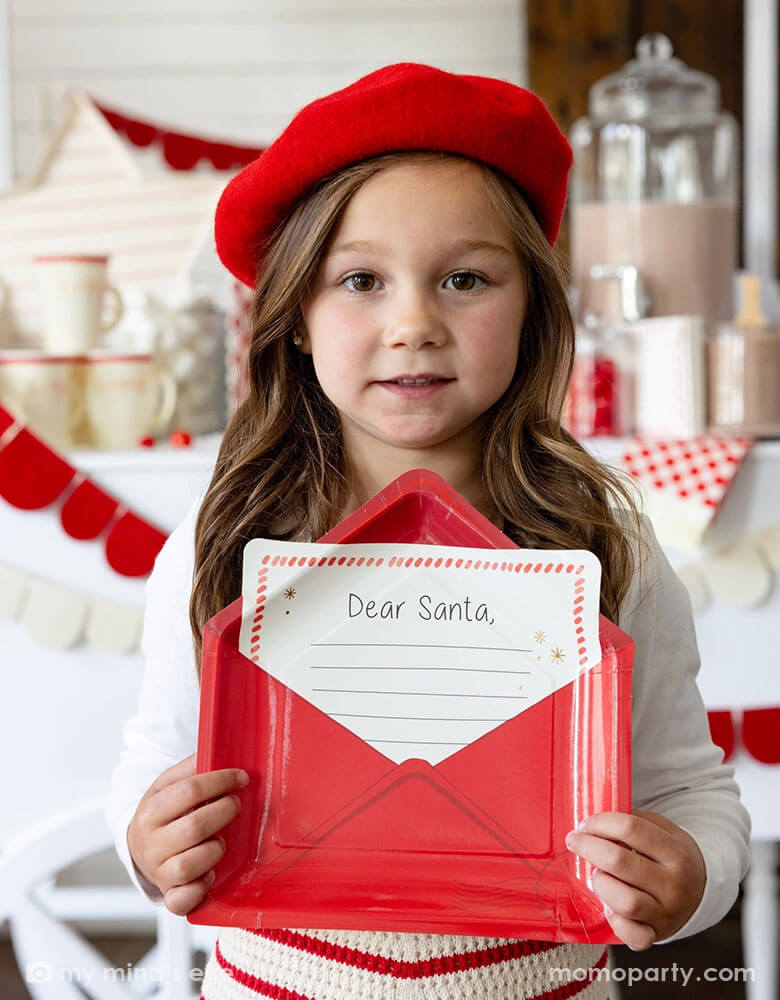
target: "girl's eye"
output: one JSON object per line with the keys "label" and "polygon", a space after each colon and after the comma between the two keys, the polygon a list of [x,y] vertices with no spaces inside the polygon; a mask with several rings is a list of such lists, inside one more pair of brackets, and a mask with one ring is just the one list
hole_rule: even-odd
{"label": "girl's eye", "polygon": [[[343,279],[342,284],[346,284],[350,294],[358,294],[374,290],[375,277],[367,272],[357,272]],[[457,282],[456,290],[466,292],[476,290],[475,282],[485,283],[484,279],[470,271],[459,271],[449,277],[447,281],[453,280]],[[465,277],[467,285],[461,284]],[[349,284],[356,281],[356,285]]]}
{"label": "girl's eye", "polygon": [[486,281],[472,271],[460,271],[450,276],[449,280],[457,280],[459,281],[464,278],[473,282],[469,285],[464,287],[463,285],[456,287],[456,290],[461,291],[472,291],[476,289],[476,286],[472,283],[475,281],[480,282],[484,285]]}
{"label": "girl's eye", "polygon": [[367,272],[357,272],[344,278],[342,284],[347,285],[350,294],[357,294],[373,290],[373,286],[367,287],[363,284],[358,284],[357,287],[348,285],[350,282],[357,281],[362,283],[367,281],[374,282],[375,278]]}

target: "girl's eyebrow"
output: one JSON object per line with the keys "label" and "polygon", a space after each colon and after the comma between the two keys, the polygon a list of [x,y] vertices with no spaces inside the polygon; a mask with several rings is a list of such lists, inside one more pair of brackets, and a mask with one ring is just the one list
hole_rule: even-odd
{"label": "girl's eyebrow", "polygon": [[[483,250],[491,253],[512,256],[512,252],[507,247],[488,240],[475,240],[466,238],[456,241],[446,248],[447,252],[458,252],[464,250]],[[381,252],[384,248],[380,245],[364,240],[355,240],[335,245],[329,252],[329,256],[353,250],[366,251],[374,250]]]}

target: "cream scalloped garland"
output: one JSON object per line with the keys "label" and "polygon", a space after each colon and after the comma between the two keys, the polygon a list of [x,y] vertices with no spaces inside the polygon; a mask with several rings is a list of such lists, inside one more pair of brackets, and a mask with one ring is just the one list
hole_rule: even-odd
{"label": "cream scalloped garland", "polygon": [[756,533],[709,551],[698,561],[684,565],[676,571],[688,590],[695,614],[702,612],[714,601],[723,606],[734,609],[744,609],[759,606],[769,595],[774,585],[774,574],[780,572],[780,520]]}
{"label": "cream scalloped garland", "polygon": [[0,565],[0,619],[20,620],[29,636],[40,645],[52,649],[66,649],[84,642],[93,647],[116,653],[130,654],[137,650],[141,633],[142,609],[110,601],[80,592],[7,566]]}

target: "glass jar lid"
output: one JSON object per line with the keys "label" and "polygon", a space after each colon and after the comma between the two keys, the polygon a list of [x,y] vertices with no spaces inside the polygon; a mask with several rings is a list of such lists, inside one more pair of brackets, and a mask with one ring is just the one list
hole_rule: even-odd
{"label": "glass jar lid", "polygon": [[591,117],[606,121],[635,121],[655,118],[680,120],[707,118],[718,112],[720,104],[720,91],[718,81],[708,74],[690,69],[685,63],[673,56],[673,46],[668,37],[662,34],[645,34],[638,42],[636,48],[637,58],[630,61],[619,72],[608,75],[595,83],[589,90],[589,108]]}

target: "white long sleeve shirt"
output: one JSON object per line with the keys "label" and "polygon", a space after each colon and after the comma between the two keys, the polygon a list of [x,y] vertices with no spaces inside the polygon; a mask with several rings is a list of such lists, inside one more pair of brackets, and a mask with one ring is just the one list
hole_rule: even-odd
{"label": "white long sleeve shirt", "polygon": [[[622,603],[619,624],[635,641],[632,699],[632,795],[634,808],[657,811],[688,831],[698,844],[707,867],[704,895],[688,922],[665,942],[697,933],[722,919],[737,898],[738,886],[748,869],[750,819],[740,800],[733,769],[722,764],[723,752],[711,742],[706,712],[696,682],[699,659],[690,601],[685,588],[670,566],[646,517],[642,520],[650,554]],[[136,887],[154,902],[163,905],[160,892],[137,872],[128,851],[126,831],[141,798],[161,772],[196,751],[200,694],[188,613],[194,561],[194,528],[200,499],[165,542],[146,585],[146,600],[141,647],[145,667],[137,710],[124,725],[124,748],[113,773],[106,816],[118,853]]]}

